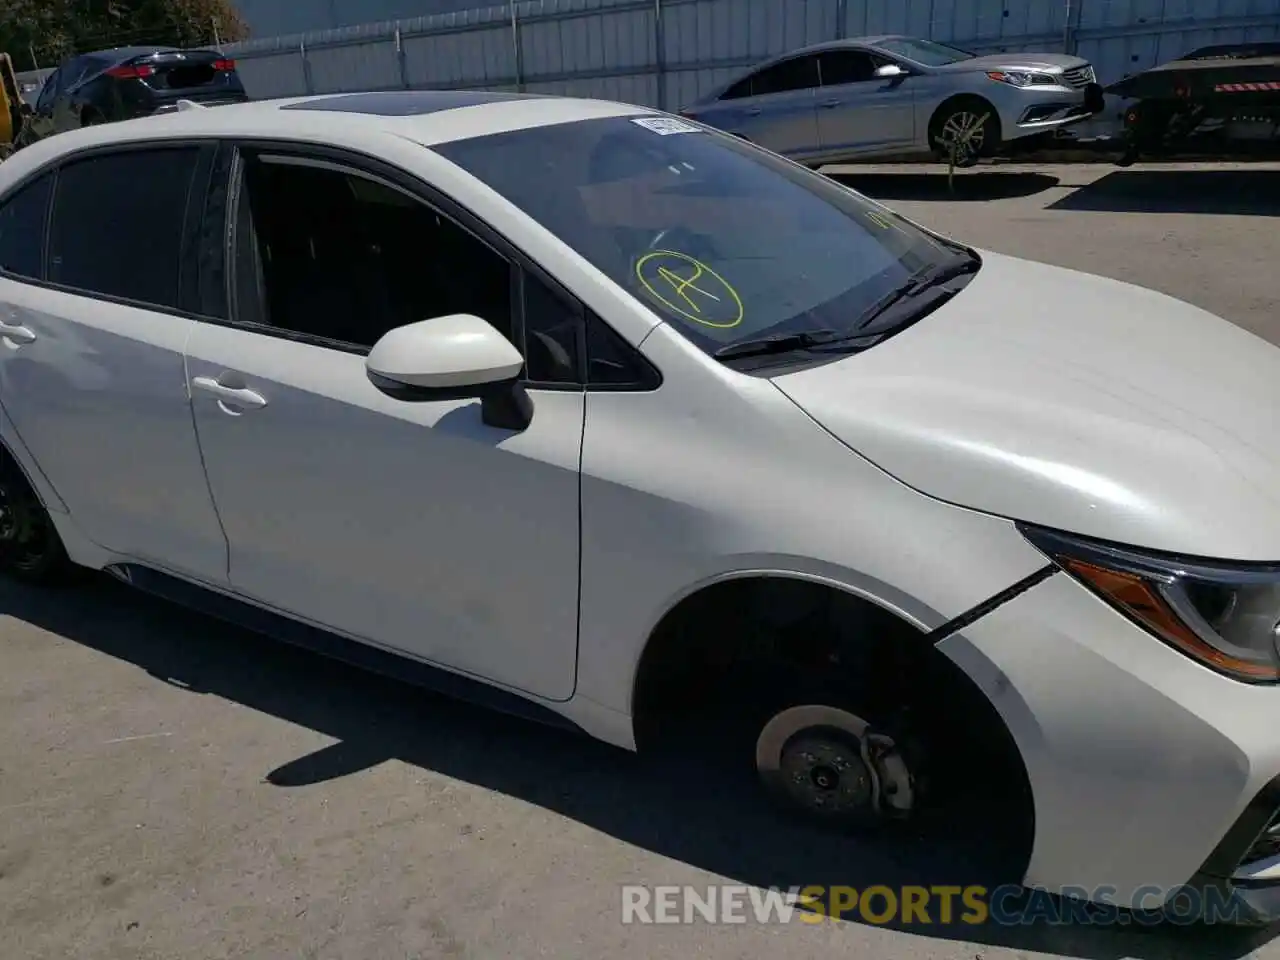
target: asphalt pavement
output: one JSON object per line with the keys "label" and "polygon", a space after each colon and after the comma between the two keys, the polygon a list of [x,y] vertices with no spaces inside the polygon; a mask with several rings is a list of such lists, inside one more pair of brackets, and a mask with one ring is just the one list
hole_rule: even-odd
{"label": "asphalt pavement", "polygon": [[[6,960],[161,960],[230,958],[332,960],[418,960],[439,957],[651,960],[658,957],[898,960],[990,960],[1040,956],[1193,960],[1280,959],[1274,935],[1216,928],[1061,925],[814,923],[727,923],[625,924],[622,885],[884,885],[1000,882],[1002,866],[971,845],[857,843],[778,824],[695,763],[669,769],[583,739],[449,702],[169,607],[106,581],[72,593],[47,595],[0,583],[0,954]],[[1115,168],[1088,165],[964,171],[949,190],[944,172],[931,168],[863,168],[833,173],[932,227],[985,248],[1109,275],[1178,295],[1280,343],[1280,167]]]}

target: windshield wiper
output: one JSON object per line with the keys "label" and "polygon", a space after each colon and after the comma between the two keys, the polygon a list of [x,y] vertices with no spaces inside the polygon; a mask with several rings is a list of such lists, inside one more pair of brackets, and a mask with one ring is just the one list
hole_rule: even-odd
{"label": "windshield wiper", "polygon": [[902,285],[886,294],[865,311],[854,326],[854,330],[863,331],[877,321],[882,319],[889,310],[905,300],[911,300],[960,276],[976,271],[981,262],[971,254],[965,253],[950,258],[916,272]]}
{"label": "windshield wiper", "polygon": [[819,329],[766,336],[742,341],[719,348],[713,355],[716,359],[724,360],[784,353],[799,350],[812,350],[855,351],[871,345],[879,337],[852,336],[833,329]]}

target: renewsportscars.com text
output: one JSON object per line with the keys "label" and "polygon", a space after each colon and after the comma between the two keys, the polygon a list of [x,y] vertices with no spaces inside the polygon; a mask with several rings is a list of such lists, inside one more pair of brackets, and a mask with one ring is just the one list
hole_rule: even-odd
{"label": "renewsportscars.com text", "polygon": [[840,920],[895,926],[932,925],[1151,925],[1162,923],[1236,923],[1241,906],[1228,893],[1212,889],[1145,887],[1138,891],[1136,911],[1110,905],[1116,894],[1115,888],[1066,889],[1061,896],[1011,885],[990,888],[976,885],[888,886],[795,886],[785,889],[726,884],[701,887],[628,885],[621,889],[621,917],[623,924],[786,924],[795,921],[812,924]]}

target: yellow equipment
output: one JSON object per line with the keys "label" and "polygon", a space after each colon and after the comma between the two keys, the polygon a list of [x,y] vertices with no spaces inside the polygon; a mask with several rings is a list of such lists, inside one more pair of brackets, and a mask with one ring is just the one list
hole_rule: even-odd
{"label": "yellow equipment", "polygon": [[0,160],[6,158],[15,148],[16,142],[24,122],[26,113],[12,60],[8,54],[0,53]]}

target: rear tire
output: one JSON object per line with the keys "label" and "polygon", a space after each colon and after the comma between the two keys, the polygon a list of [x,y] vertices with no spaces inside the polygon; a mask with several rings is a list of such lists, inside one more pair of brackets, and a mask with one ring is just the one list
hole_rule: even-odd
{"label": "rear tire", "polygon": [[1000,149],[1002,134],[998,112],[989,102],[978,96],[955,98],[939,107],[930,123],[929,140],[936,157],[943,162],[950,162],[952,142],[958,143],[955,158],[956,168],[968,168],[977,164],[980,159],[992,156]]}
{"label": "rear tire", "polygon": [[0,573],[12,579],[31,584],[48,586],[64,583],[70,580],[77,568],[71,562],[50,516],[20,468],[7,456],[0,455]]}

